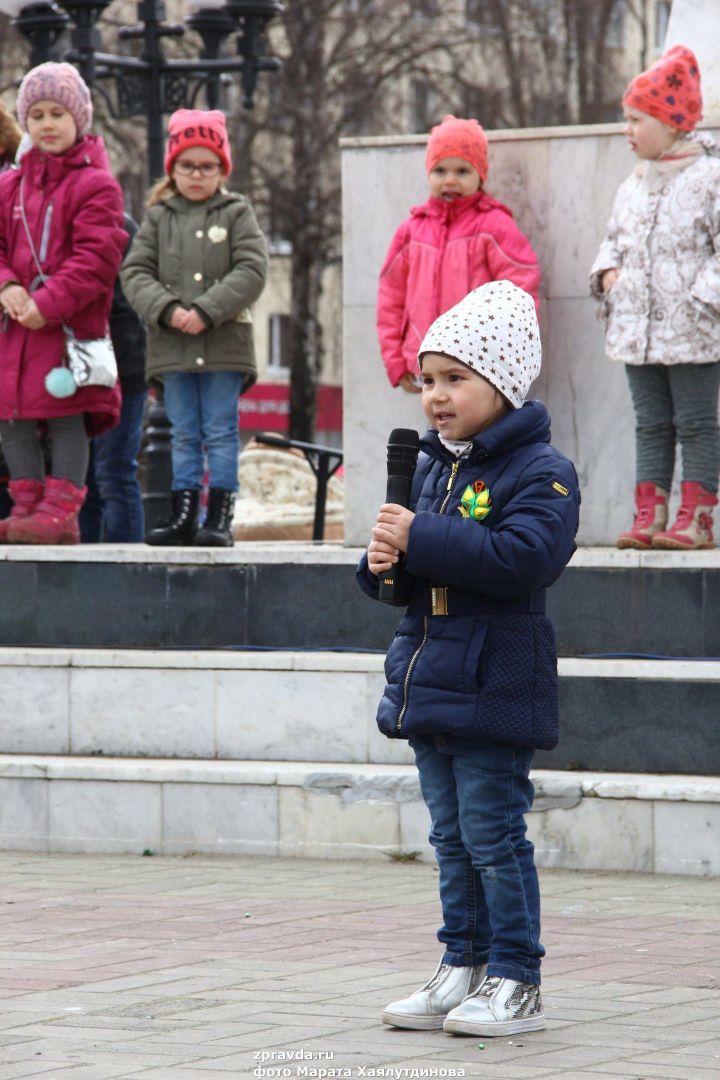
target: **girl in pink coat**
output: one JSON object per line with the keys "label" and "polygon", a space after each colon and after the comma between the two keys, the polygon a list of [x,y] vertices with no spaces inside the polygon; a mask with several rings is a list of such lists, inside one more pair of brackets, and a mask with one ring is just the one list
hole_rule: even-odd
{"label": "girl in pink coat", "polygon": [[[92,117],[90,91],[74,67],[65,63],[45,63],[27,73],[19,89],[17,111],[21,127],[28,132],[33,145],[22,157],[18,168],[0,174],[0,438],[11,477],[9,488],[14,504],[10,517],[0,523],[0,543],[78,543],[77,516],[85,497],[89,438],[115,426],[119,418],[120,390],[87,386],[63,397],[54,396],[45,385],[48,374],[64,364],[66,325],[81,341],[105,336],[115,283],[127,239],[123,224],[123,198],[119,186],[110,173],[102,138],[87,133]],[[46,477],[38,432],[43,428],[49,432],[52,450],[51,475]]]}
{"label": "girl in pink coat", "polygon": [[450,115],[432,129],[427,143],[426,164],[430,196],[424,204],[411,210],[410,216],[397,229],[381,271],[377,309],[377,327],[382,356],[391,384],[410,392],[421,392],[416,356],[421,342],[433,321],[477,287],[495,280],[509,280],[532,295],[537,307],[540,272],[535,254],[526,236],[517,228],[509,209],[482,190],[488,171],[488,140],[476,119],[460,119]]}

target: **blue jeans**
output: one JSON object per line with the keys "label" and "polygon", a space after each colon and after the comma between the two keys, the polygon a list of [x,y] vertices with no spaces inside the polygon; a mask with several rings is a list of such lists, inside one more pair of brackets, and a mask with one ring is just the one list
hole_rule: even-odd
{"label": "blue jeans", "polygon": [[147,392],[143,391],[135,393],[124,393],[119,424],[115,428],[92,440],[90,463],[87,475],[88,495],[79,517],[82,543],[112,542],[117,543],[141,543],[144,538],[144,515],[140,485],[137,478],[137,457],[142,439],[144,408]]}
{"label": "blue jeans", "polygon": [[172,426],[171,445],[173,472],[172,490],[201,490],[204,471],[204,449],[207,453],[209,479],[209,486],[235,492],[238,488],[237,472],[239,451],[238,404],[243,378],[241,372],[205,372],[201,374],[178,372],[163,375],[165,409]]}
{"label": "blue jeans", "polygon": [[509,746],[471,747],[449,736],[416,736],[409,740],[416,757],[422,794],[430,812],[432,824],[429,840],[434,847],[440,873],[439,885],[444,924],[438,932],[438,940],[446,946],[442,962],[459,967],[488,963],[488,975],[506,977],[523,983],[540,984],[540,961],[545,952],[540,942],[540,898],[533,846],[526,836],[525,814],[531,807],[535,791],[528,775],[533,752]]}

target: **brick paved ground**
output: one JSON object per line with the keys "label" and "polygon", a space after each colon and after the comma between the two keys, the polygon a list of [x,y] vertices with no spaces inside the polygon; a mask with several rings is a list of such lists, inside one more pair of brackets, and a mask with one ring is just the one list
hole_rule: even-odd
{"label": "brick paved ground", "polygon": [[436,963],[436,873],[430,865],[239,858],[151,858],[0,853],[0,1080],[35,1077],[45,1080],[225,1080],[263,1075],[296,1077],[366,1075],[428,1078],[450,1068],[495,1080],[718,1080],[720,1076],[720,884],[717,880],[553,871],[543,873],[547,1031],[509,1039],[483,1040],[387,1029],[377,1019],[383,1005],[426,980]]}

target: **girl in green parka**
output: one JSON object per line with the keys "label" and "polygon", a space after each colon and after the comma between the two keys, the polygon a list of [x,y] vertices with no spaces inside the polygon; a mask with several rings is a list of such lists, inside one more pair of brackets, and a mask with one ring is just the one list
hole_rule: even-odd
{"label": "girl in green parka", "polygon": [[[250,306],[261,293],[267,273],[266,244],[248,199],[225,189],[223,181],[231,170],[231,155],[223,113],[215,110],[177,110],[169,119],[165,167],[166,175],[149,194],[149,210],[124,265],[120,279],[127,298],[148,325],[147,377],[162,380],[165,408],[170,421],[173,474],[171,516],[147,534],[146,542],[153,545],[233,546],[231,529],[239,456],[238,398],[257,381]],[[198,529],[199,500],[206,452],[209,472],[208,510],[203,526]]]}

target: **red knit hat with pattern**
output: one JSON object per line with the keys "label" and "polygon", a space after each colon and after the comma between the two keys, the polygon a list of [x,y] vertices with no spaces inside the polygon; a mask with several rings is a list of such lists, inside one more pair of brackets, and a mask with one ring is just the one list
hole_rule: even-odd
{"label": "red knit hat with pattern", "polygon": [[622,101],[623,105],[636,109],[682,131],[690,132],[702,118],[702,99],[700,75],[697,59],[690,48],[680,45],[674,45],[651,67],[634,78],[628,87]]}
{"label": "red knit hat with pattern", "polygon": [[168,122],[168,140],[165,158],[165,171],[169,176],[176,158],[186,149],[200,147],[207,148],[217,155],[221,162],[224,174],[229,174],[232,168],[231,155],[224,114],[220,110],[179,109],[171,115]]}
{"label": "red knit hat with pattern", "polygon": [[428,173],[442,160],[449,157],[456,157],[465,160],[479,173],[481,181],[485,182],[488,171],[488,140],[482,127],[476,119],[461,119],[451,115],[446,115],[440,124],[432,128],[427,142],[426,159],[426,172]]}

